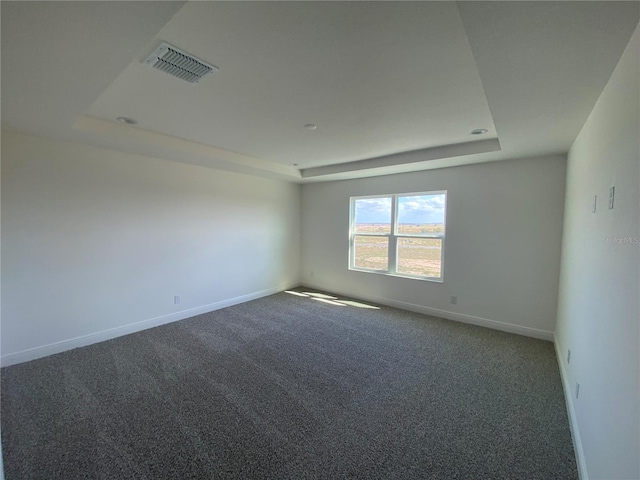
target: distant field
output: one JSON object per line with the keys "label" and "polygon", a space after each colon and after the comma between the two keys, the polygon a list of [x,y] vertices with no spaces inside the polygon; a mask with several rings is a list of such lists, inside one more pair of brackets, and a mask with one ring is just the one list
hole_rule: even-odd
{"label": "distant field", "polygon": [[[397,269],[398,273],[421,276],[440,277],[441,273],[442,241],[438,239],[428,238],[398,238],[398,260]],[[388,238],[384,237],[355,236],[355,266],[361,268],[388,270]],[[424,224],[416,225],[399,225],[399,234],[431,234],[444,232],[444,224]],[[359,224],[356,228],[356,233],[390,233],[390,225],[374,224]]]}
{"label": "distant field", "polygon": [[[444,233],[444,224],[400,224],[398,233],[403,234],[410,234],[414,235],[423,234]],[[390,224],[361,224],[356,225],[355,233],[390,233]]]}

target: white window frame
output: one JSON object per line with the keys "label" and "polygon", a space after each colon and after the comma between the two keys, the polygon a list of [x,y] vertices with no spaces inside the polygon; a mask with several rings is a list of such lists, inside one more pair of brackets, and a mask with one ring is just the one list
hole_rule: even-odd
{"label": "white window frame", "polygon": [[[374,273],[441,283],[444,283],[444,266],[447,208],[447,190],[439,190],[425,192],[390,194],[359,196],[350,197],[349,230],[349,269],[356,271],[368,273]],[[444,234],[426,234],[416,235],[398,233],[398,198],[403,197],[436,195],[444,194],[445,201],[444,210]],[[400,238],[436,238],[441,240],[441,265],[439,277],[432,277],[413,275],[397,271],[397,245]],[[390,233],[355,233],[355,205],[357,200],[370,199],[375,198],[391,198],[391,218]],[[355,267],[355,236],[388,237],[388,270]]]}

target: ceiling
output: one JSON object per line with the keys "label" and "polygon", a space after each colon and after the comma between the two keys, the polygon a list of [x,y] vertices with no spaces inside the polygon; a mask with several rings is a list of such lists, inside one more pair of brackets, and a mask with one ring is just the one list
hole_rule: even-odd
{"label": "ceiling", "polygon": [[[396,173],[483,162],[566,153],[587,118],[640,19],[640,2],[259,2],[1,2],[2,21],[2,126],[13,130],[193,164],[299,182],[319,181]],[[187,83],[142,63],[163,40],[219,68],[196,84]],[[137,125],[118,123],[116,117],[132,117]],[[488,130],[483,136],[470,134],[476,127]]]}

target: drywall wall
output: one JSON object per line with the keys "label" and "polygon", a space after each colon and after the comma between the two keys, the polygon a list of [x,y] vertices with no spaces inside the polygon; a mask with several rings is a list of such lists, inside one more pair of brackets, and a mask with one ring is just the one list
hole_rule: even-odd
{"label": "drywall wall", "polygon": [[[0,441],[0,480],[4,480],[3,455],[3,447]],[[1,277],[0,275],[0,346],[2,341],[1,324],[2,320],[1,319],[1,300],[2,296],[1,289],[2,284]],[[0,252],[2,251],[1,244],[2,243],[1,236],[1,220],[0,223]],[[0,212],[1,210],[1,185],[0,187]],[[1,171],[2,158],[0,154],[0,173]],[[1,253],[0,255],[0,273],[1,271]],[[2,435],[0,430],[0,440]],[[0,356],[1,354],[1,346],[0,348]],[[0,177],[1,179],[1,172]]]}
{"label": "drywall wall", "polygon": [[[300,246],[300,185],[19,134],[4,131],[2,135],[2,360],[6,365],[200,313],[298,285]],[[180,296],[180,304],[174,304],[174,296]]]}
{"label": "drywall wall", "polygon": [[[555,327],[566,158],[558,156],[482,164],[381,177],[303,185],[302,280],[304,285],[466,322],[479,324],[550,340]],[[444,284],[348,270],[349,196],[448,190],[447,232],[444,263]],[[458,305],[449,304],[451,295],[458,296]]]}
{"label": "drywall wall", "polygon": [[[638,29],[569,153],[568,160],[565,219],[556,341],[583,479],[640,479],[640,225],[640,149],[639,145],[640,33]],[[615,186],[614,209],[607,208],[610,186]],[[591,211],[594,195],[598,197],[595,214]],[[580,386],[578,399],[576,395],[577,382]],[[570,364],[566,359],[571,349]]]}

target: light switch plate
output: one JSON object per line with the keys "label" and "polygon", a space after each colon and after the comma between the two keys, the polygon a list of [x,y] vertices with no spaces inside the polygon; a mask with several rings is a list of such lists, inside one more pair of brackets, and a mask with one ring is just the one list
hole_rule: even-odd
{"label": "light switch plate", "polygon": [[615,188],[613,185],[609,190],[609,205],[608,207],[611,211],[614,207]]}

